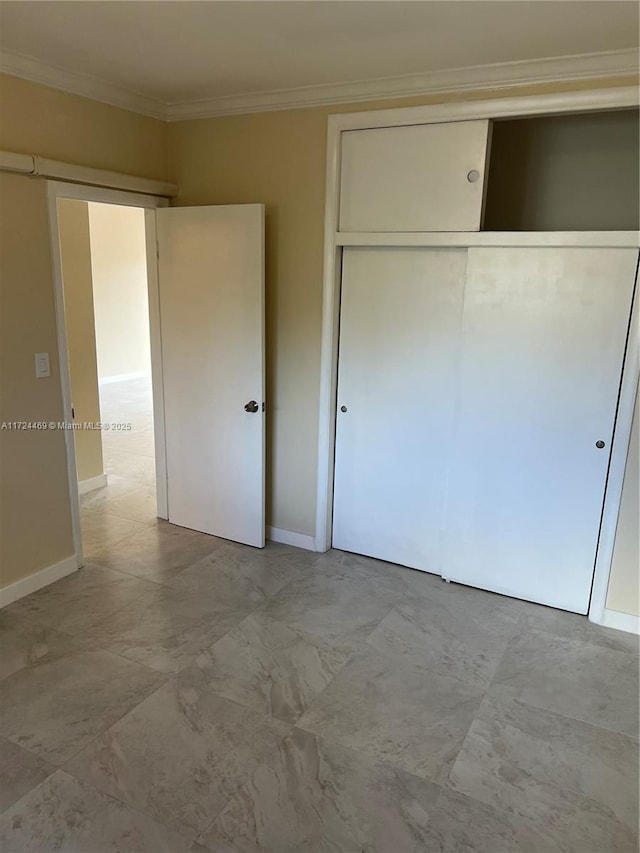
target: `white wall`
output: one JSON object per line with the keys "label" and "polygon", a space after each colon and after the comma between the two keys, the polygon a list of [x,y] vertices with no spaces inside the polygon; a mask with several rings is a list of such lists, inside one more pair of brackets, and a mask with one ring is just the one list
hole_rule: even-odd
{"label": "white wall", "polygon": [[150,373],[150,352],[144,214],[142,209],[91,202],[89,206],[89,214],[98,372],[99,380],[128,373]]}

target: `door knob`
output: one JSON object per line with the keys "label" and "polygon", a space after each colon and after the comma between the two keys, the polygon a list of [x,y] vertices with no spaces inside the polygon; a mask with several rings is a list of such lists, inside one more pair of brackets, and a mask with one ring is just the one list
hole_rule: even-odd
{"label": "door knob", "polygon": [[599,441],[596,441],[596,447],[599,449],[601,449],[605,447],[605,442],[601,440],[597,440]]}
{"label": "door knob", "polygon": [[249,413],[254,413],[258,412],[259,408],[258,404],[255,400],[251,400],[244,405],[244,410]]}

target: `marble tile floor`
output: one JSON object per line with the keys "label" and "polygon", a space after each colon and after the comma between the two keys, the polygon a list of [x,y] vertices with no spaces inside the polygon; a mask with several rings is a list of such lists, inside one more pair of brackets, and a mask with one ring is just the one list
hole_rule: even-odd
{"label": "marble tile floor", "polygon": [[91,558],[82,570],[0,611],[0,851],[68,851],[94,853],[502,853],[636,853],[638,846],[638,637],[593,626],[584,618],[446,583],[434,576],[335,551],[322,556],[271,543],[261,552],[160,522],[127,532],[116,541],[95,540]]}
{"label": "marble tile floor", "polygon": [[638,853],[638,637],[593,626],[585,618],[443,582],[432,575],[337,551],[319,555],[270,543],[262,552],[178,527],[156,519],[150,386],[145,379],[102,386],[103,420],[131,420],[133,433],[103,435],[109,485],[81,498],[86,567],[0,612],[0,850],[4,853],[67,851],[75,853],[526,853]]}
{"label": "marble tile floor", "polygon": [[82,495],[80,499],[84,552],[86,558],[91,558],[96,552],[156,525],[155,468],[151,380],[148,376],[100,385],[101,420],[108,424],[131,423],[131,430],[106,430],[101,433],[104,468],[108,478],[107,486]]}

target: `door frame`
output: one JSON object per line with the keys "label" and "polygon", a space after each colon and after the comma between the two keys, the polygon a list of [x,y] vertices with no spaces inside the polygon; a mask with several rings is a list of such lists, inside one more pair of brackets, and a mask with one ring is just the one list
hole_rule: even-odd
{"label": "door frame", "polygon": [[[322,325],[320,365],[315,550],[322,552],[331,549],[337,396],[337,378],[342,254],[344,246],[374,246],[403,245],[407,246],[536,245],[573,245],[638,247],[638,232],[512,232],[501,234],[494,232],[359,234],[339,231],[340,174],[341,133],[352,130],[490,118],[526,117],[612,110],[637,107],[640,102],[638,90],[634,85],[542,95],[507,95],[501,98],[432,104],[425,106],[328,115],[327,138],[323,267]],[[611,527],[614,539],[621,494],[616,495],[620,470],[624,471],[632,417],[627,400],[629,384],[634,388],[640,366],[637,358],[629,358],[629,352],[638,345],[632,343],[633,331],[628,346],[610,464],[611,480],[602,520],[609,533],[598,547],[589,617],[598,622],[604,609],[613,548]]]}
{"label": "door frame", "polygon": [[[156,231],[156,209],[169,206],[168,198],[89,185],[47,180],[47,188],[50,237],[56,318],[58,352],[64,423],[72,423],[72,394],[58,215],[58,198],[142,208],[145,212],[145,231],[152,381],[156,478],[157,512],[160,518],[168,518],[163,379]],[[74,550],[78,569],[84,564],[74,431],[66,428],[64,434]]]}
{"label": "door frame", "polygon": [[607,476],[594,571],[589,612],[589,619],[599,624],[640,634],[640,618],[610,610],[606,606],[611,565],[613,560],[618,520],[621,503],[636,397],[640,375],[640,274],[637,265],[633,299],[621,384],[614,428],[612,448]]}

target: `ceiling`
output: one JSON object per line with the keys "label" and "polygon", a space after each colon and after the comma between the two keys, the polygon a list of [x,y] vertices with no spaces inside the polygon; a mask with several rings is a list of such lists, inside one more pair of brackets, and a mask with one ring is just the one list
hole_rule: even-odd
{"label": "ceiling", "polygon": [[[502,84],[507,80],[542,79],[562,73],[586,76],[596,66],[609,74],[626,71],[637,62],[639,8],[636,2],[577,0],[547,2],[520,0],[449,0],[441,2],[303,0],[299,2],[192,2],[185,0],[106,2],[95,0],[23,2],[0,2],[0,67],[7,72],[166,118],[242,111],[403,94],[474,83],[474,79]],[[453,74],[445,71],[490,65],[490,70]],[[605,57],[587,58],[578,55],[606,52]],[[560,66],[557,57],[577,57]]]}

